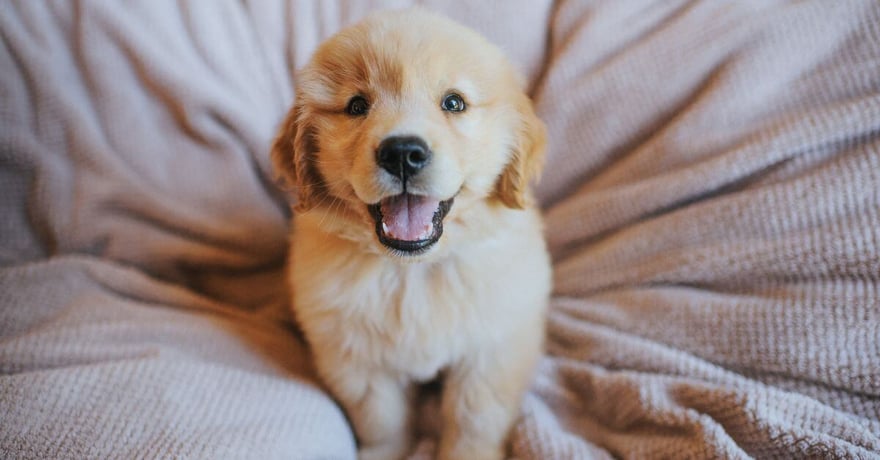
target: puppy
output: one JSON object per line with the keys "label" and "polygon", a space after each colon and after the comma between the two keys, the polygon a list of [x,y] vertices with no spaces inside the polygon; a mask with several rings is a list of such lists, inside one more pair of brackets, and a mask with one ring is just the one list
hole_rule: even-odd
{"label": "puppy", "polygon": [[346,411],[358,439],[360,459],[400,459],[411,447],[413,385],[443,375],[439,459],[496,459],[504,456],[504,445],[542,348],[551,275],[540,218],[529,189],[529,181],[537,176],[544,160],[545,128],[534,112],[521,80],[501,51],[476,33],[445,18],[420,10],[378,13],[326,40],[297,77],[296,103],[283,123],[272,153],[275,169],[296,194],[289,273],[295,315],[309,342],[319,374]]}

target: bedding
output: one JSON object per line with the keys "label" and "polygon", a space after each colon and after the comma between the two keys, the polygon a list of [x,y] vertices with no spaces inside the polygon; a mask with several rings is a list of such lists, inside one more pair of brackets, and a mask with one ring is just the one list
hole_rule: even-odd
{"label": "bedding", "polygon": [[[418,1],[478,30],[504,49],[523,72],[539,113],[548,126],[548,160],[538,189],[554,264],[554,290],[549,317],[547,349],[511,439],[511,456],[524,459],[639,458],[880,458],[880,4],[872,0],[723,2],[674,0],[459,2]],[[290,317],[282,280],[290,210],[267,161],[273,134],[292,99],[295,73],[322,39],[374,9],[414,5],[414,1],[249,1],[35,2],[20,0],[0,5],[0,452],[6,458],[355,458],[355,441],[342,411],[322,389],[307,358],[308,350]],[[430,458],[434,441],[423,438],[412,458]]]}

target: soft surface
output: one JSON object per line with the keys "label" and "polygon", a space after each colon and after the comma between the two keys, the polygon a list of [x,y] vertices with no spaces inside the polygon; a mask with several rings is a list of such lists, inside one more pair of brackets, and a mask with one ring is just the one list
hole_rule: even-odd
{"label": "soft surface", "polygon": [[[434,2],[426,3],[479,30],[506,50],[527,76],[550,140],[547,170],[539,187],[556,271],[547,352],[512,437],[512,456],[525,459],[644,457],[880,457],[880,5],[875,1],[592,1]],[[343,414],[314,380],[303,344],[287,317],[281,279],[286,248],[287,202],[272,182],[267,159],[275,128],[292,100],[292,74],[322,39],[379,5],[333,1],[50,2],[19,0],[0,4],[0,452],[11,458],[163,457],[353,459],[356,446]],[[422,439],[416,457],[429,456],[433,442]]]}

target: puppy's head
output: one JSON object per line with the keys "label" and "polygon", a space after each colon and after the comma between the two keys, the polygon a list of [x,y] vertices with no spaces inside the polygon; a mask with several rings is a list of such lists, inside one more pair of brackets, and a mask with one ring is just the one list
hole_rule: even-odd
{"label": "puppy's head", "polygon": [[308,65],[298,74],[296,103],[283,124],[272,153],[276,169],[297,194],[296,212],[324,212],[329,231],[343,232],[347,238],[366,240],[370,246],[396,257],[428,256],[444,239],[444,228],[468,221],[467,213],[493,206],[521,209],[529,205],[528,182],[540,172],[544,145],[544,126],[535,115],[518,76],[501,51],[474,32],[445,18],[420,10],[378,13],[328,39],[317,51]]}

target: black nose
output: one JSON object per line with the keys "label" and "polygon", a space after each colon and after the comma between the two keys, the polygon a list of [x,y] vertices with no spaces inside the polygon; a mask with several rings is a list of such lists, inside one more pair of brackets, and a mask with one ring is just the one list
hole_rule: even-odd
{"label": "black nose", "polygon": [[431,158],[431,152],[426,144],[421,138],[413,136],[395,136],[384,139],[380,144],[377,150],[377,163],[388,172],[402,179],[415,175],[429,163]]}

